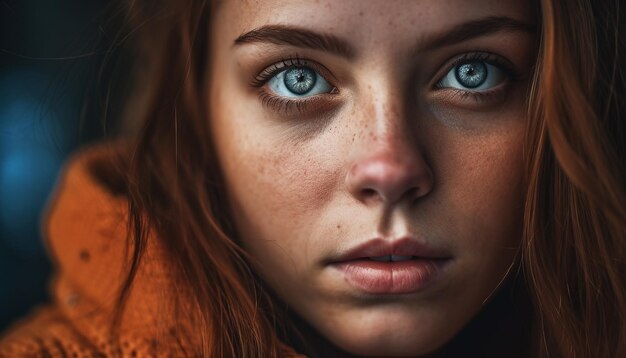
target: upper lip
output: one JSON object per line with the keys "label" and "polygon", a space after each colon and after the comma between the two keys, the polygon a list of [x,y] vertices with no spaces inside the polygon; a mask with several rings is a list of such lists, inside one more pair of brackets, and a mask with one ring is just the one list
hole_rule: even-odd
{"label": "upper lip", "polygon": [[420,242],[413,238],[403,238],[391,240],[376,238],[351,248],[340,254],[334,262],[342,262],[367,258],[377,257],[390,255],[403,256],[413,256],[421,258],[440,259],[449,258],[450,256],[427,245]]}

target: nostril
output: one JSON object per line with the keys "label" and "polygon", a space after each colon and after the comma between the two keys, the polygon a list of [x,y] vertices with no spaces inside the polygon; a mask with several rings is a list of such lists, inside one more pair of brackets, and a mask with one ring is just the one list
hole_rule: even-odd
{"label": "nostril", "polygon": [[364,199],[369,199],[377,196],[378,194],[376,190],[369,188],[365,188],[361,190],[361,194]]}
{"label": "nostril", "polygon": [[421,196],[419,187],[414,187],[407,192],[407,197],[411,199],[410,200],[411,204],[413,204],[419,200]]}
{"label": "nostril", "polygon": [[381,191],[374,188],[368,187],[360,189],[359,194],[361,200],[370,202],[379,200],[390,201],[395,201],[404,198],[408,199],[412,205],[422,196],[420,193],[420,187],[415,186],[400,194],[397,198],[395,193],[389,191]]}

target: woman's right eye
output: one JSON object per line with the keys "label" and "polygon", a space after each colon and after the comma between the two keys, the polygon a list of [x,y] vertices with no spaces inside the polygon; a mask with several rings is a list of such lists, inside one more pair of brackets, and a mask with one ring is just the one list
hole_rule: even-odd
{"label": "woman's right eye", "polygon": [[316,71],[306,66],[293,66],[281,71],[273,76],[267,81],[267,85],[274,94],[281,97],[292,98],[301,98],[308,97],[324,93],[329,93],[333,90],[333,86],[328,83],[325,78]]}

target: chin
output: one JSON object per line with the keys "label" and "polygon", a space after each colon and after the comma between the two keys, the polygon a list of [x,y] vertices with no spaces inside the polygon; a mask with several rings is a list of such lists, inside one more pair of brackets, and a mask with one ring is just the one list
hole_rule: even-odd
{"label": "chin", "polygon": [[441,324],[434,323],[427,320],[412,320],[384,319],[372,320],[366,323],[358,322],[351,324],[343,324],[339,323],[323,334],[339,348],[348,353],[365,357],[412,357],[426,355],[437,350],[453,337],[456,332]]}
{"label": "chin", "polygon": [[342,350],[351,354],[366,357],[413,357],[426,355],[435,351],[445,343],[435,344],[431,341],[427,342],[420,339],[413,339],[389,337],[382,338],[379,336],[374,335],[372,336],[365,336],[360,339],[354,339],[358,337],[349,337],[350,339],[343,340],[341,337],[335,337],[334,344]]}

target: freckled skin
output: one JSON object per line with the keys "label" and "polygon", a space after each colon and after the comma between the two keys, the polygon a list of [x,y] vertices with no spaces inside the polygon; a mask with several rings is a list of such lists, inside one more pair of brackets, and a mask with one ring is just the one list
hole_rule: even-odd
{"label": "freckled skin", "polygon": [[[464,101],[433,91],[432,79],[451,57],[467,51],[483,50],[498,53],[522,69],[530,68],[532,39],[521,33],[500,33],[424,54],[413,55],[407,51],[427,34],[485,16],[505,16],[532,23],[527,2],[497,1],[430,0],[426,1],[290,1],[273,0],[251,3],[232,0],[220,5],[213,25],[209,109],[214,140],[241,242],[254,258],[261,276],[297,313],[334,344],[351,354],[369,356],[419,356],[441,347],[475,316],[503,279],[513,260],[520,237],[523,164],[522,152],[525,124],[525,82],[513,83],[498,103],[478,105],[471,99]],[[376,237],[397,237],[409,235],[449,254],[453,259],[442,277],[430,289],[407,297],[365,299],[324,263],[331,256]],[[309,112],[289,117],[263,105],[249,83],[259,71],[281,57],[288,58],[294,54],[324,64],[337,78],[339,105],[324,116]],[[321,51],[257,44],[234,47],[232,42],[244,32],[267,24],[288,24],[320,32],[329,32],[348,41],[359,51],[356,59],[350,61]],[[327,122],[311,135],[303,136],[305,123]]]}

